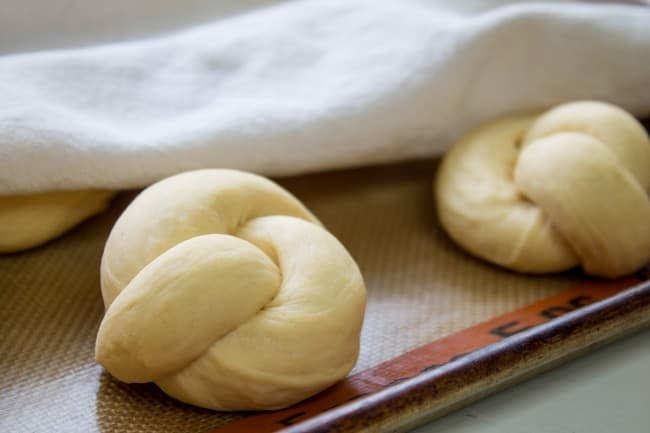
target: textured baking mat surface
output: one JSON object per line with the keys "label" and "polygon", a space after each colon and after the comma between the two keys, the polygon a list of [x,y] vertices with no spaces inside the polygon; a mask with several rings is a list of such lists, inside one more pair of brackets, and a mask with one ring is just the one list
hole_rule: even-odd
{"label": "textured baking mat surface", "polygon": [[[422,162],[365,168],[282,179],[280,183],[301,199],[342,242],[356,259],[364,275],[368,291],[368,305],[362,336],[361,354],[353,373],[367,369],[417,347],[496,316],[565,290],[580,281],[580,275],[572,273],[541,277],[522,276],[485,264],[466,255],[453,245],[437,225],[431,190],[435,162]],[[123,193],[114,200],[110,210],[47,245],[24,253],[0,256],[0,431],[23,432],[205,432],[246,415],[237,413],[219,413],[192,407],[172,400],[152,385],[128,385],[116,381],[94,362],[94,340],[103,313],[98,272],[103,245],[116,218],[133,197],[134,193]]]}

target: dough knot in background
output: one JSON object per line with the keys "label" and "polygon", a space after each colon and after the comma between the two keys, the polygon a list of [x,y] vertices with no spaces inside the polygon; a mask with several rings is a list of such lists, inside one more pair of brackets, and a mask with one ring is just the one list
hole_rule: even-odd
{"label": "dough knot in background", "polygon": [[134,200],[117,221],[106,243],[101,268],[102,293],[107,310],[97,336],[96,358],[112,375],[125,382],[154,382],[166,393],[187,403],[219,410],[276,409],[290,405],[317,393],[345,376],[356,362],[365,305],[365,287],[358,267],[345,249],[298,200],[273,182],[259,176],[236,171],[211,169],[184,173],[165,179],[147,188]]}
{"label": "dough knot in background", "polygon": [[29,195],[7,196],[0,196],[0,253],[18,252],[32,248],[55,238],[86,219],[91,217],[107,208],[114,192],[99,190],[84,190],[80,191],[56,191]]}
{"label": "dough knot in background", "polygon": [[488,261],[522,272],[540,273],[561,271],[581,265],[586,273],[606,277],[616,277],[636,271],[650,261],[650,143],[643,127],[630,115],[621,109],[605,103],[585,101],[561,105],[537,117],[521,117],[504,119],[484,126],[467,135],[454,145],[442,162],[436,179],[435,194],[440,222],[454,240],[470,252]]}

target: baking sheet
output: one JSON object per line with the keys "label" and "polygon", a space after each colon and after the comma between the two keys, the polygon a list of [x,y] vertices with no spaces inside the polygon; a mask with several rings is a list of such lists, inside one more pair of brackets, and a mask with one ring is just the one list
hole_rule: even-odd
{"label": "baking sheet", "polygon": [[[281,184],[300,198],[343,243],[360,265],[368,290],[368,308],[363,330],[360,358],[352,374],[362,372],[416,348],[487,320],[564,291],[585,281],[579,271],[541,277],[515,274],[472,258],[455,247],[437,225],[430,184],[435,171],[436,161],[417,162],[309,175],[279,180]],[[135,193],[122,193],[113,203],[109,211],[45,246],[24,253],[0,256],[0,431],[135,432],[206,432],[251,415],[240,413],[220,413],[192,407],[172,400],[152,385],[127,385],[114,380],[93,359],[95,334],[103,313],[98,271],[102,248],[113,223]]]}

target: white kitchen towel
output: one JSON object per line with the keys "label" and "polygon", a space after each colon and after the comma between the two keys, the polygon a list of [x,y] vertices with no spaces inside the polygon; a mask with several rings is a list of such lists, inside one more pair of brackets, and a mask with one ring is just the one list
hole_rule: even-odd
{"label": "white kitchen towel", "polygon": [[631,5],[476,1],[472,2],[327,0],[284,3],[222,18],[189,29],[144,40],[0,56],[0,195],[60,189],[139,187],[179,171],[203,167],[235,167],[274,176],[431,156],[442,153],[460,134],[486,120],[513,113],[532,112],[566,100],[595,99],[613,102],[639,116],[650,115],[650,7]]}

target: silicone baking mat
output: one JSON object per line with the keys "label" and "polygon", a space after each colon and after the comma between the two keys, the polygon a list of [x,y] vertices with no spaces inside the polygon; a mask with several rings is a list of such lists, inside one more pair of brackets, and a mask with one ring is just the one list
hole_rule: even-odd
{"label": "silicone baking mat", "polygon": [[99,287],[98,269],[103,245],[113,223],[135,193],[124,193],[117,197],[109,210],[49,244],[24,253],[0,256],[0,431],[145,432],[271,431],[285,428],[296,431],[345,431],[405,429],[427,417],[439,415],[601,342],[643,326],[648,320],[648,287],[626,290],[645,279],[645,274],[609,283],[587,280],[578,272],[546,276],[525,276],[503,270],[470,257],[454,246],[436,223],[431,187],[435,166],[434,160],[302,176],[280,180],[281,184],[298,196],[347,247],[362,269],[368,290],[368,303],[358,364],[346,380],[304,403],[283,411],[259,414],[220,413],[184,405],[166,396],[153,385],[130,385],[117,382],[93,361],[94,339],[103,311]]}

